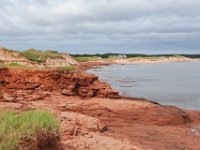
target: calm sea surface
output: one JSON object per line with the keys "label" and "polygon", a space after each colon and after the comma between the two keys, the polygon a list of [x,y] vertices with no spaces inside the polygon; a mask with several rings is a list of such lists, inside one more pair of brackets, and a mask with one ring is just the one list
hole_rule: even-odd
{"label": "calm sea surface", "polygon": [[122,95],[127,96],[134,97],[145,98],[161,103],[159,104],[173,105],[188,109],[193,109],[200,110],[200,62],[181,62],[177,63],[171,63],[149,64],[141,64],[121,65],[117,65],[105,66],[89,70],[87,72],[93,73],[99,76],[99,78],[108,82],[116,89],[120,91]]}

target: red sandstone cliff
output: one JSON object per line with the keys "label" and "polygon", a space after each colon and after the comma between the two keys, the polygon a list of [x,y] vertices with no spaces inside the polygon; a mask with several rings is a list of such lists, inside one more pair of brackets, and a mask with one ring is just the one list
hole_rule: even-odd
{"label": "red sandstone cliff", "polygon": [[9,101],[32,100],[36,100],[41,99],[48,95],[50,95],[52,91],[56,91],[64,95],[69,96],[78,96],[86,98],[91,97],[98,97],[107,98],[105,97],[114,98],[120,98],[118,91],[113,90],[111,86],[105,82],[100,81],[96,75],[89,74],[82,72],[75,72],[63,73],[55,71],[41,71],[13,69],[8,69],[4,68],[0,70],[0,98],[4,101]]}
{"label": "red sandstone cliff", "polygon": [[[46,109],[54,112],[57,116],[61,124],[61,146],[63,150],[148,150],[199,150],[200,144],[200,112],[184,110],[173,106],[163,106],[146,100],[136,99],[129,99],[121,98],[117,92],[108,84],[99,80],[97,76],[80,72],[73,72],[65,73],[53,71],[36,71],[30,70],[8,69],[0,69],[0,109],[14,109],[23,111],[33,109]],[[118,100],[112,98],[119,98]]]}

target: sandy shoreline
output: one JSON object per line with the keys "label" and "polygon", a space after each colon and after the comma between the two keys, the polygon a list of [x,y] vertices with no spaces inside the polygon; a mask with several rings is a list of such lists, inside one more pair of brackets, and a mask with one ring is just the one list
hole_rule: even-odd
{"label": "sandy shoreline", "polygon": [[83,70],[86,70],[101,66],[108,66],[114,64],[124,65],[129,64],[152,64],[167,63],[171,63],[175,62],[173,63],[184,62],[195,62],[200,61],[199,59],[192,59],[184,57],[176,58],[170,57],[168,58],[152,59],[133,59],[135,58],[131,59],[123,59],[109,60],[111,61],[105,60],[89,61],[84,62],[80,62],[78,63],[78,67]]}

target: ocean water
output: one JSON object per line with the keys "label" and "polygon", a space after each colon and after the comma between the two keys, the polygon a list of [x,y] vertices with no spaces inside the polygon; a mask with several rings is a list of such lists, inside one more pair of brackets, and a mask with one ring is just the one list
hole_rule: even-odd
{"label": "ocean water", "polygon": [[88,72],[98,75],[100,79],[108,82],[123,95],[125,96],[143,98],[149,99],[160,103],[166,105],[172,105],[187,109],[200,110],[200,62],[175,62],[173,63],[147,64],[140,64],[120,65],[116,65],[104,66],[89,70]]}

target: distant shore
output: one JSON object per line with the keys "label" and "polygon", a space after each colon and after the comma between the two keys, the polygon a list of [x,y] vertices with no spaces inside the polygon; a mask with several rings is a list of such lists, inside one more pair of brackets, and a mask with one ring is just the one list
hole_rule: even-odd
{"label": "distant shore", "polygon": [[134,57],[136,58],[119,59],[112,59],[108,60],[104,59],[96,60],[89,61],[79,62],[79,65],[80,69],[85,70],[86,70],[100,66],[106,66],[114,64],[126,65],[127,64],[152,64],[161,63],[178,62],[189,62],[200,61],[200,59],[195,59],[184,57],[168,57],[152,58],[138,57]]}

